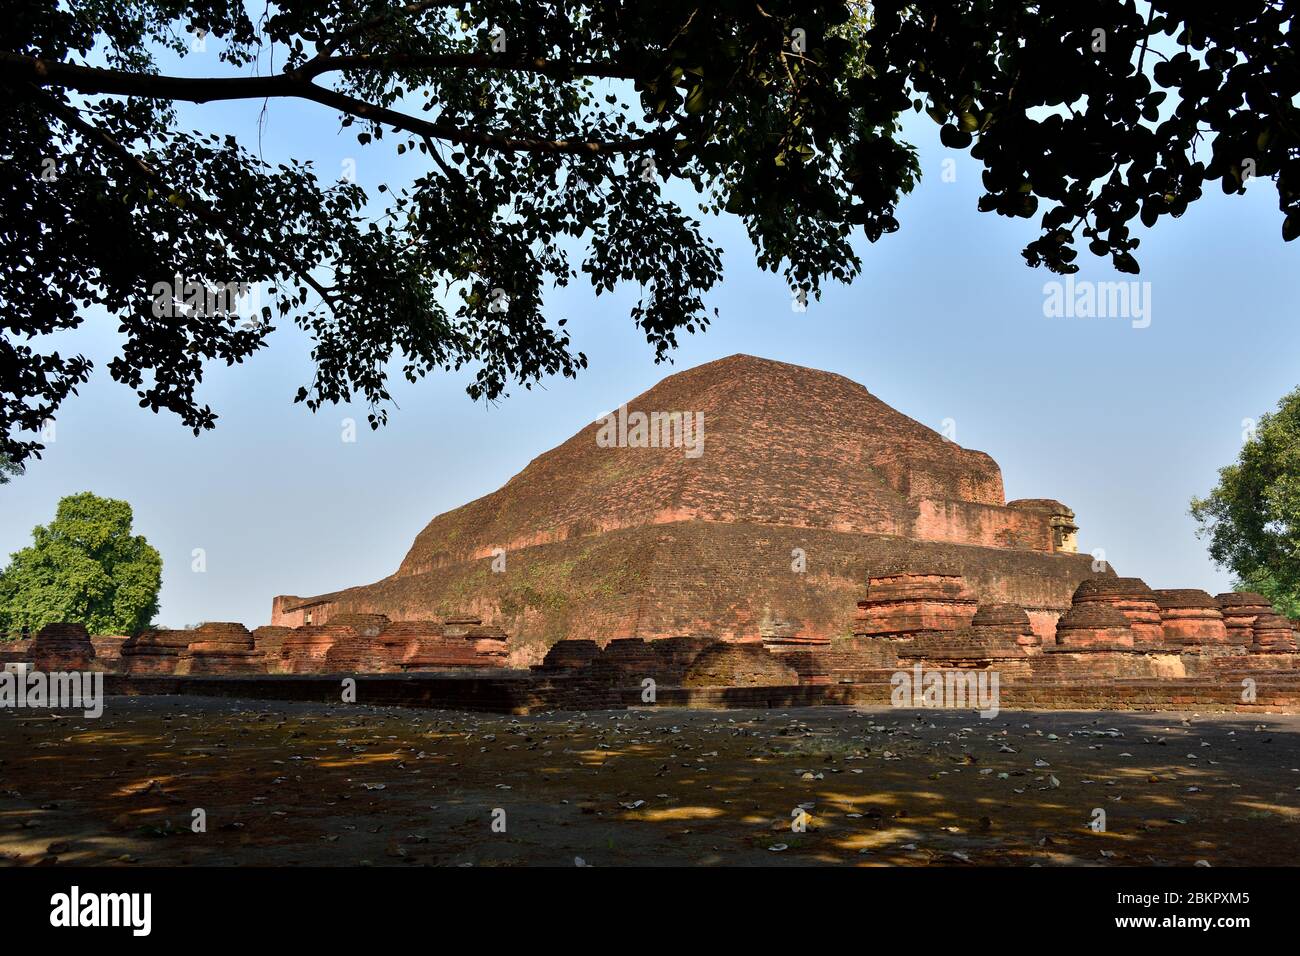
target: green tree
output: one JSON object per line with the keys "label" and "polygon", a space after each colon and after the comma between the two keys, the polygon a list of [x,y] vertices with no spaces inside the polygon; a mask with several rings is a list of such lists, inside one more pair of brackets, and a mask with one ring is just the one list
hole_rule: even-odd
{"label": "green tree", "polygon": [[1300,594],[1286,591],[1268,574],[1262,572],[1247,579],[1237,579],[1233,581],[1233,590],[1254,592],[1265,596],[1279,612],[1292,619],[1300,619]]}
{"label": "green tree", "polygon": [[86,492],[65,497],[59,503],[54,521],[33,529],[33,544],[13,554],[9,565],[0,572],[0,632],[28,628],[33,632],[50,622],[82,622],[91,634],[134,634],[148,625],[157,612],[162,563],[158,552],[141,536],[132,534],[133,511],[127,502],[104,498]]}
{"label": "green tree", "polygon": [[[1300,35],[1293,1],[1235,0],[1229,4],[1120,0],[766,0],[762,3],[680,0],[282,0],[264,7],[231,0],[11,0],[0,23],[0,316],[0,447],[19,464],[42,447],[30,436],[91,373],[85,356],[41,350],[50,333],[80,326],[90,305],[107,309],[124,336],[108,371],[152,410],[169,409],[198,434],[217,419],[196,393],[206,362],[239,363],[265,344],[274,320],[294,321],[313,337],[314,376],[295,393],[308,406],[362,397],[374,428],[386,420],[390,369],[413,381],[437,369],[474,369],[470,395],[491,400],[549,375],[575,376],[587,363],[545,293],[585,275],[598,295],[624,283],[641,289],[631,314],[659,360],[711,319],[704,299],[723,274],[720,251],[676,197],[696,193],[702,211],[739,217],[761,267],[782,273],[795,293],[817,298],[824,281],[851,281],[862,270],[857,248],[899,228],[895,206],[920,176],[915,150],[902,136],[899,117],[909,109],[934,120],[948,149],[966,151],[984,166],[978,210],[1038,221],[1023,255],[1029,264],[1072,274],[1080,245],[1126,272],[1138,272],[1136,225],[1180,217],[1208,186],[1239,195],[1251,179],[1274,181],[1284,240],[1300,235]],[[272,168],[221,129],[182,130],[174,104],[218,101],[289,102],[355,134],[358,149],[391,149],[417,158],[411,179],[364,190],[347,175],[319,174],[307,156]],[[272,304],[244,315],[206,293],[236,283],[275,288]],[[185,69],[161,69],[159,57],[190,56]]]}
{"label": "green tree", "polygon": [[21,475],[24,471],[22,466],[16,464],[4,453],[0,452],[0,485],[8,483],[12,476]]}
{"label": "green tree", "polygon": [[1219,482],[1207,497],[1192,499],[1190,511],[1199,524],[1198,535],[1209,540],[1209,553],[1216,563],[1235,572],[1237,589],[1259,591],[1293,617],[1300,611],[1300,387],[1283,397],[1276,411],[1262,415],[1242,446],[1237,462],[1219,470]]}

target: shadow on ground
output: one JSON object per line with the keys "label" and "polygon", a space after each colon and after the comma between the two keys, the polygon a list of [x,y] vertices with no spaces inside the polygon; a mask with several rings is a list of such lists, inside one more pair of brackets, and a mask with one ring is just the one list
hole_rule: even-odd
{"label": "shadow on ground", "polygon": [[[776,711],[646,710],[510,717],[445,712],[189,698],[110,698],[102,719],[44,711],[0,711],[0,865],[178,865],[575,865],[863,865],[1292,865],[1300,848],[1300,717],[1004,711],[989,721],[969,712],[828,708]],[[207,832],[193,831],[201,810]]]}

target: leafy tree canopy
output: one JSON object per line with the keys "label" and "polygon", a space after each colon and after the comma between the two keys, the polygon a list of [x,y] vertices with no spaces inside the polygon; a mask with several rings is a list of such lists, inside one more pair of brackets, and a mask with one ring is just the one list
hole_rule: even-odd
{"label": "leafy tree canopy", "polygon": [[12,476],[19,475],[24,471],[22,467],[13,463],[7,455],[0,453],[0,485],[8,483]]}
{"label": "leafy tree canopy", "polygon": [[1300,616],[1300,527],[1300,387],[1283,397],[1276,412],[1260,416],[1251,438],[1244,443],[1236,463],[1221,469],[1219,482],[1207,497],[1193,499],[1190,512],[1201,525],[1198,535],[1208,538],[1211,557],[1220,565],[1229,568],[1238,576],[1238,588],[1259,591],[1292,616]]}
{"label": "leafy tree canopy", "polygon": [[[895,205],[919,177],[915,151],[900,135],[899,115],[910,109],[932,116],[947,147],[967,151],[984,166],[980,210],[1037,220],[1040,232],[1023,251],[1028,264],[1073,273],[1080,243],[1124,272],[1138,271],[1134,225],[1181,215],[1209,183],[1239,194],[1251,176],[1275,180],[1286,240],[1300,233],[1295,0],[1235,0],[1231,4],[1132,0],[885,0],[870,4],[808,0],[619,2],[296,0],[246,6],[233,0],[18,0],[0,22],[0,258],[4,337],[0,337],[0,446],[18,463],[41,448],[31,433],[89,376],[86,358],[43,350],[29,337],[77,326],[92,305],[118,320],[125,342],[108,370],[149,408],[172,410],[197,434],[217,417],[195,394],[206,361],[240,362],[264,345],[275,321],[293,321],[311,334],[316,373],[295,397],[311,406],[363,397],[374,428],[387,419],[389,369],[413,381],[436,369],[474,369],[470,395],[490,400],[551,374],[574,375],[586,365],[544,292],[584,276],[599,293],[630,282],[642,290],[631,316],[662,360],[686,333],[709,325],[704,297],[722,276],[719,250],[664,188],[677,181],[697,189],[703,210],[740,217],[762,267],[783,273],[791,287],[815,298],[825,280],[851,281],[861,269],[852,242],[896,231]],[[421,173],[369,196],[354,182],[319,176],[307,156],[272,168],[222,130],[181,128],[175,103],[287,99],[354,133],[359,147],[419,152]],[[173,290],[182,307],[160,317],[158,288],[178,276],[186,283],[246,283],[276,289],[272,306],[241,316]],[[156,65],[162,51],[186,57],[184,73]]]}
{"label": "leafy tree canopy", "polygon": [[0,632],[29,628],[33,633],[50,622],[83,623],[91,634],[134,634],[148,625],[157,612],[162,563],[158,552],[141,536],[132,534],[132,509],[127,502],[103,498],[87,492],[62,498],[53,522],[33,529],[33,544],[13,554],[9,566],[0,572]]}
{"label": "leafy tree canopy", "polygon": [[1278,612],[1292,619],[1300,619],[1300,593],[1283,589],[1271,576],[1265,573],[1258,573],[1246,579],[1235,579],[1232,588],[1237,591],[1247,591],[1260,594],[1267,598]]}

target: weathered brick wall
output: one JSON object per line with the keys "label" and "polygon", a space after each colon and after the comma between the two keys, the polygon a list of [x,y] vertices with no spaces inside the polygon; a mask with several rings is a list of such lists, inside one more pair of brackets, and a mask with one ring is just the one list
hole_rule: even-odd
{"label": "weathered brick wall", "polygon": [[723,643],[719,642],[700,652],[686,672],[681,682],[683,686],[692,687],[723,686],[733,687],[750,686],[780,686],[800,683],[800,674],[783,659],[767,651],[761,644]]}
{"label": "weathered brick wall", "polygon": [[28,653],[35,668],[44,671],[84,670],[90,668],[96,656],[95,649],[85,628],[82,624],[52,623],[44,626],[32,641]]}
{"label": "weathered brick wall", "polygon": [[[530,678],[508,674],[457,675],[367,676],[357,679],[358,702],[365,704],[438,708],[520,714],[556,710],[586,710],[646,706],[636,690],[595,687],[570,677]],[[1080,683],[1022,681],[1001,685],[999,706],[1003,709],[1138,710],[1183,710],[1250,713],[1296,712],[1300,705],[1300,684],[1292,676],[1259,682],[1255,701],[1243,701],[1240,687],[1206,680],[1096,680]],[[786,708],[806,706],[889,706],[892,690],[887,677],[870,683],[739,687],[667,687],[659,689],[655,706],[701,708]],[[194,694],[270,700],[306,700],[337,705],[339,699],[338,679],[329,676],[231,677],[186,677],[110,675],[105,683],[108,694]]]}
{"label": "weathered brick wall", "polygon": [[[915,541],[901,538],[755,525],[714,525],[692,522],[621,530],[592,539],[540,546],[507,556],[505,574],[492,574],[490,559],[441,568],[428,574],[393,578],[333,595],[333,612],[384,613],[395,619],[448,616],[465,611],[504,628],[510,635],[512,651],[527,646],[539,648],[535,659],[515,663],[537,663],[548,646],[564,637],[589,637],[603,643],[613,636],[665,637],[696,633],[730,639],[757,637],[765,616],[800,621],[801,633],[830,639],[851,633],[856,606],[872,570],[885,565],[931,566],[941,561],[958,568],[980,603],[1011,603],[1026,608],[1037,632],[1050,641],[1055,618],[1068,607],[1077,583],[1092,574],[1090,556],[1028,552]],[[806,553],[807,571],[792,571],[793,549]]]}
{"label": "weathered brick wall", "polygon": [[918,513],[911,530],[911,537],[925,540],[1042,551],[1051,551],[1053,538],[1049,515],[997,506],[962,501],[935,499],[923,499],[917,502]]}

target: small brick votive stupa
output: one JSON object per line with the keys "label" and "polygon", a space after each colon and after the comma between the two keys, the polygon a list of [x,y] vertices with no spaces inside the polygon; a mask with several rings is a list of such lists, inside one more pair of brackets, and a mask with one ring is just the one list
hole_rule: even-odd
{"label": "small brick votive stupa", "polygon": [[1296,633],[1289,619],[1272,611],[1256,616],[1253,627],[1255,643],[1253,649],[1259,653],[1295,653],[1297,649]]}
{"label": "small brick votive stupa", "polygon": [[485,668],[505,667],[508,657],[508,636],[503,629],[494,625],[484,625],[480,620],[472,618],[450,619],[442,624],[432,624],[409,645],[402,662],[402,670],[435,670],[470,667]]}
{"label": "small brick votive stupa", "polygon": [[1166,643],[1171,646],[1227,646],[1228,634],[1218,602],[1205,591],[1197,589],[1158,589],[1155,593],[1161,611],[1162,623]]}
{"label": "small brick votive stupa", "polygon": [[1271,603],[1262,595],[1252,592],[1225,592],[1215,597],[1223,615],[1228,644],[1235,646],[1248,647],[1254,644],[1254,622],[1260,615],[1274,613]]}
{"label": "small brick votive stupa", "polygon": [[640,638],[625,637],[611,639],[593,661],[591,671],[592,676],[618,686],[635,686],[645,679],[651,678],[662,684],[660,661],[650,643]]}
{"label": "small brick votive stupa", "polygon": [[121,653],[123,670],[130,674],[155,675],[169,675],[186,672],[189,664],[189,645],[193,637],[193,632],[188,630],[151,629],[128,639],[122,646]]}
{"label": "small brick votive stupa", "polygon": [[84,625],[77,623],[51,623],[44,626],[33,640],[28,650],[28,655],[34,668],[39,671],[68,671],[89,669],[96,656],[94,647]]}
{"label": "small brick votive stupa", "polygon": [[723,642],[719,641],[701,651],[687,670],[681,681],[683,687],[725,687],[790,686],[800,684],[800,674],[757,642]]}
{"label": "small brick votive stupa", "polygon": [[380,636],[390,623],[386,615],[378,614],[345,613],[332,616],[328,622],[332,627],[347,628],[348,632],[340,636],[326,651],[323,667],[326,671],[332,673],[375,673],[384,670],[384,654]]}
{"label": "small brick votive stupa", "polygon": [[1101,651],[1132,650],[1134,646],[1134,637],[1127,617],[1112,605],[1100,603],[1084,603],[1075,605],[1061,617],[1057,624],[1055,649],[1061,651]]}
{"label": "small brick votive stupa", "polygon": [[947,571],[914,571],[887,569],[871,576],[868,581],[867,596],[857,604],[858,610],[853,629],[854,636],[881,637],[905,636],[925,631],[943,631],[969,625],[978,607],[978,602],[961,575]]}
{"label": "small brick votive stupa", "polygon": [[1023,608],[1017,605],[1003,603],[981,604],[971,621],[971,627],[977,629],[976,633],[1016,644],[1028,653],[1036,653],[1041,649],[1042,641],[1041,637],[1033,631],[1028,614]]}
{"label": "small brick votive stupa", "polygon": [[206,622],[193,631],[189,646],[189,674],[199,676],[262,673],[266,670],[264,661],[256,649],[253,634],[241,624],[228,622]]}
{"label": "small brick votive stupa", "polygon": [[1141,578],[1097,576],[1083,580],[1075,591],[1072,601],[1074,605],[1107,605],[1121,612],[1128,619],[1135,647],[1164,647],[1165,639],[1161,609],[1154,591]]}
{"label": "small brick votive stupa", "polygon": [[260,657],[262,665],[267,673],[281,673],[282,647],[285,638],[292,633],[292,628],[286,626],[268,625],[256,628],[252,632],[255,650]]}
{"label": "small brick votive stupa", "polygon": [[970,625],[942,632],[921,632],[912,639],[898,644],[899,667],[917,662],[939,668],[980,669],[995,669],[1010,677],[1027,677],[1030,673],[1028,658],[1041,654],[1040,639],[1033,631],[1027,613],[1018,606],[1006,604],[987,604],[978,609]]}
{"label": "small brick votive stupa", "polygon": [[581,670],[589,666],[601,650],[594,640],[586,639],[563,639],[558,641],[549,648],[541,663],[531,669],[543,673],[556,673]]}
{"label": "small brick votive stupa", "polygon": [[347,640],[353,633],[351,628],[344,625],[335,625],[331,623],[305,625],[295,628],[282,640],[279,670],[284,673],[298,674],[325,673],[327,656],[330,650],[337,642]]}

